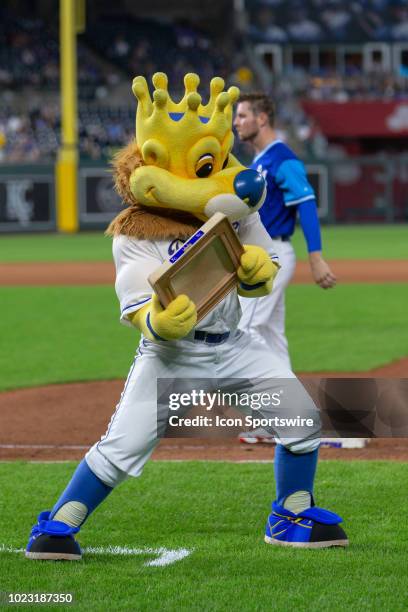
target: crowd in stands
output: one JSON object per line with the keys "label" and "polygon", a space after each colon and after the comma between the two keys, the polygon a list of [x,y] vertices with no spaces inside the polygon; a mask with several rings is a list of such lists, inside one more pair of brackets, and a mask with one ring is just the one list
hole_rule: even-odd
{"label": "crowd in stands", "polygon": [[[133,75],[144,74],[148,79],[158,70],[167,72],[172,95],[180,95],[185,72],[193,71],[201,74],[201,92],[206,96],[210,79],[216,74],[224,77],[228,85],[237,84],[243,90],[259,89],[254,73],[237,51],[231,55],[199,28],[186,24],[118,17],[109,19],[99,19],[79,40],[78,53],[79,109],[79,148],[81,156],[94,160],[110,157],[113,151],[130,140],[134,132],[135,105],[132,97],[125,101],[107,103],[114,88],[126,82],[126,91]],[[0,20],[0,161],[18,162],[53,161],[58,150],[60,135],[60,114],[58,101],[59,65],[58,34],[39,19],[18,19],[9,15]],[[303,112],[299,98],[306,97],[316,100],[399,99],[408,97],[408,78],[379,70],[367,75],[351,65],[342,75],[332,67],[316,73],[298,67],[274,80],[271,92],[276,102],[279,134],[300,154],[324,156],[325,140],[318,127]],[[349,3],[341,0],[311,0],[307,4],[298,0],[246,0],[253,19],[251,34],[259,42],[267,31],[275,42],[284,42],[300,32],[305,36],[327,36],[331,14],[338,29],[330,35],[334,40],[341,30],[348,33],[364,31],[362,19],[354,21],[359,9],[367,21],[371,13],[378,16],[378,32],[385,31],[381,24],[386,24],[387,32],[393,32],[391,27],[400,17],[400,36],[408,22],[408,7],[399,0],[353,0]],[[340,16],[346,6],[350,8],[347,26],[342,30]],[[30,89],[37,92],[37,100],[31,98]],[[24,104],[14,104],[19,96],[24,99]],[[51,92],[51,96],[44,98],[45,91]],[[0,7],[0,18],[4,16]]]}
{"label": "crowd in stands", "polygon": [[325,77],[313,76],[308,76],[304,89],[297,92],[303,97],[315,100],[327,100],[339,102],[347,102],[353,100],[371,100],[386,101],[395,100],[395,101],[408,99],[408,78],[397,76],[391,73],[359,75],[339,75],[334,73]]}
{"label": "crowd in stands", "polygon": [[[0,89],[10,87],[14,89],[30,86],[58,92],[59,86],[59,52],[58,31],[49,27],[39,18],[26,19],[18,18],[0,9]],[[88,47],[79,41],[77,47],[78,66],[77,77],[82,96],[86,98],[92,98],[98,87],[102,87],[108,84],[112,78],[112,74],[101,66],[94,58]]]}
{"label": "crowd in stands", "polygon": [[[0,162],[54,162],[60,142],[60,117],[58,105],[46,104],[25,113],[19,113],[8,107],[0,108]],[[129,142],[134,137],[135,121],[135,107],[107,107],[85,104],[81,104],[79,108],[78,144],[81,158],[88,160],[103,160],[110,159],[115,151]],[[277,117],[278,135],[292,146],[296,152],[315,157],[324,156],[324,137],[310,119],[305,115],[299,102],[283,86],[274,91],[277,102]],[[245,162],[249,163],[251,152],[237,141],[235,153]]]}
{"label": "crowd in stands", "polygon": [[388,41],[408,41],[408,0],[307,0],[246,0],[245,4],[249,17],[248,32],[254,42],[269,43],[341,42]]}
{"label": "crowd in stands", "polygon": [[[184,74],[193,71],[200,74],[202,93],[207,94],[209,82],[215,74],[224,77],[229,84],[236,83],[244,89],[253,86],[254,75],[248,67],[241,65],[237,55],[234,62],[200,29],[183,22],[174,24],[140,19],[119,15],[95,21],[78,40],[79,148],[82,156],[92,159],[108,158],[114,149],[129,141],[134,131],[134,99],[129,94],[129,107],[107,106],[106,102],[114,88],[125,82],[128,87],[134,75],[143,74],[149,79],[158,70],[167,72],[172,95],[177,96],[182,93]],[[0,159],[12,162],[41,160],[48,161],[54,159],[58,149],[60,134],[60,117],[58,105],[59,63],[58,31],[50,28],[40,19],[20,19],[0,7]],[[55,92],[55,102],[30,103],[29,90],[45,93]],[[14,105],[17,98],[27,98],[27,104]]]}
{"label": "crowd in stands", "polygon": [[[26,113],[18,113],[7,107],[0,108],[0,160],[11,162],[54,161],[60,142],[60,117],[58,105],[53,104],[45,104]],[[101,107],[93,105],[81,104],[79,108],[79,123],[78,128],[79,150],[81,156],[87,159],[96,160],[110,157],[115,149],[130,141],[134,133],[135,114],[133,108],[125,107]]]}
{"label": "crowd in stands", "polygon": [[227,78],[233,70],[229,56],[225,53],[201,30],[186,23],[166,24],[146,20],[126,19],[119,17],[115,19],[102,20],[86,35],[91,45],[103,53],[123,71],[130,75],[144,74],[149,79],[156,71],[164,71],[169,77],[169,81],[174,91],[179,93],[183,87],[183,76],[188,72],[194,71],[200,74],[202,86],[206,87],[214,74]]}
{"label": "crowd in stands", "polygon": [[387,72],[380,73],[376,72],[363,74],[357,72],[353,74],[340,74],[334,70],[323,74],[311,74],[307,71],[300,69],[285,73],[274,80],[273,93],[279,98],[300,98],[321,101],[346,102],[352,101],[373,100],[379,101],[408,100],[408,78]]}

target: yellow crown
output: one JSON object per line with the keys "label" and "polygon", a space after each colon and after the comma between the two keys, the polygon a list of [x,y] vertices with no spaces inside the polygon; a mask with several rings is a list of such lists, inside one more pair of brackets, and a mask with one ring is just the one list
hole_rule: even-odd
{"label": "yellow crown", "polygon": [[207,104],[202,104],[202,99],[197,90],[200,80],[198,75],[193,73],[186,74],[184,78],[185,92],[183,98],[178,102],[173,101],[168,92],[168,79],[166,74],[160,72],[154,74],[152,79],[154,90],[151,98],[146,78],[139,76],[133,80],[132,90],[138,101],[136,120],[136,140],[146,162],[149,163],[150,143],[155,143],[154,150],[155,157],[160,149],[159,142],[163,149],[162,153],[164,165],[168,165],[168,157],[179,158],[174,160],[178,166],[181,161],[180,157],[188,151],[198,140],[210,136],[215,137],[223,148],[232,145],[232,121],[233,105],[239,97],[239,89],[231,86],[228,91],[224,91],[224,80],[218,76],[212,79],[210,85],[210,96]]}

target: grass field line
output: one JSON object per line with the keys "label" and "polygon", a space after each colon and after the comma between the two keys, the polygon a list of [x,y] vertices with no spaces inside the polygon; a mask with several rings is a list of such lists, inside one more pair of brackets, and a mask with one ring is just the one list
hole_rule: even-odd
{"label": "grass field line", "polygon": [[[82,550],[85,554],[96,555],[123,556],[153,555],[158,558],[145,562],[143,566],[156,567],[161,567],[170,565],[187,557],[193,552],[193,549],[182,548],[178,549],[156,548],[130,548],[126,546],[109,546],[105,547],[101,546],[99,547],[86,547]],[[25,552],[25,549],[11,547],[4,544],[0,544],[0,553],[7,553],[20,554]]]}

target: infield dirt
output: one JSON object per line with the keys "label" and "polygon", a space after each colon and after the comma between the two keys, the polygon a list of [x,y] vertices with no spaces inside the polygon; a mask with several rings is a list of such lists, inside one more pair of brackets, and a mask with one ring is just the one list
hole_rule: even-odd
{"label": "infield dirt", "polygon": [[[122,390],[124,380],[53,385],[0,393],[0,460],[76,460],[82,457],[86,449],[104,433]],[[112,263],[44,263],[0,264],[0,285],[81,285],[114,284],[114,268]],[[273,448],[269,445],[240,445],[234,438],[224,438],[216,440],[186,439],[163,439],[154,453],[153,459],[193,460],[226,460],[230,461],[269,460],[273,459]],[[330,262],[341,283],[371,283],[408,282],[408,261],[397,261],[369,260],[365,261],[339,260]],[[408,439],[373,439],[365,449],[322,449],[321,454],[322,459],[385,459],[408,461]],[[383,367],[363,373],[334,372],[321,374],[325,377],[387,377],[406,378],[408,371],[408,357]],[[310,268],[306,262],[298,262],[294,283],[311,283]]]}
{"label": "infield dirt", "polygon": [[[1,425],[0,430],[0,460],[24,459],[29,460],[76,460],[81,458],[88,447],[94,443],[105,431],[124,384],[124,380],[114,380],[55,385],[4,392],[0,394]],[[274,448],[269,445],[251,445],[239,444],[235,438],[205,439],[162,439],[152,459],[195,460],[226,460],[231,461],[272,460]],[[408,461],[408,439],[373,439],[365,449],[321,449],[322,459],[385,459]],[[366,373],[325,373],[324,376],[361,377],[402,377],[408,371],[408,358]]]}
{"label": "infield dirt", "polygon": [[[115,276],[113,262],[76,262],[36,263],[8,263],[0,265],[0,285],[83,285],[114,284]],[[340,283],[375,283],[408,282],[408,260],[331,260],[330,264],[337,276]],[[308,262],[297,262],[296,271],[292,283],[311,283],[312,279]]]}

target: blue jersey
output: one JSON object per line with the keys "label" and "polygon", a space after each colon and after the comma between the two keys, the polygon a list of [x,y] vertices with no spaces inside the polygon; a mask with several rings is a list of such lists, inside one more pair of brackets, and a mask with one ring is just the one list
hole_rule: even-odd
{"label": "blue jersey", "polygon": [[316,206],[315,199],[315,194],[307,178],[305,167],[288,146],[281,141],[277,140],[268,145],[265,149],[254,158],[251,168],[255,169],[263,175],[267,183],[267,192],[266,199],[259,212],[262,221],[270,236],[291,236],[294,231],[298,206],[305,202],[309,202]]}

